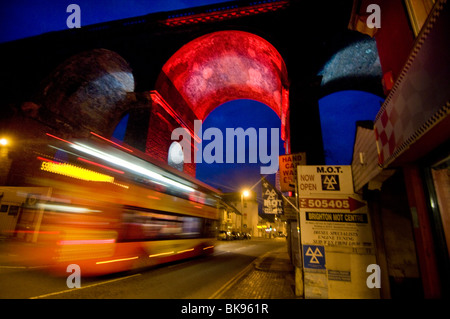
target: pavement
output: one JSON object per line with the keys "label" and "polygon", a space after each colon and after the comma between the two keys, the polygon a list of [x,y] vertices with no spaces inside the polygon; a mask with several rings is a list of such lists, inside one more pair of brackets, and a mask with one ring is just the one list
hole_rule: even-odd
{"label": "pavement", "polygon": [[[232,279],[229,283],[209,299],[302,299],[295,295],[295,279],[294,268],[290,260],[287,250],[287,244],[282,248],[270,251],[259,257],[239,274]],[[276,240],[285,240],[285,238],[275,239]]]}

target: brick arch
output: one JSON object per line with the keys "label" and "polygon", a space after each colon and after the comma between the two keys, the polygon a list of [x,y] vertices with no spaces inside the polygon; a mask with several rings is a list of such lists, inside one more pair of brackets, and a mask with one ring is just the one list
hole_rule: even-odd
{"label": "brick arch", "polygon": [[[181,47],[164,65],[156,83],[156,89],[168,104],[176,106],[177,110],[188,109],[199,119],[203,120],[210,112],[223,103],[237,99],[251,99],[264,103],[274,110],[281,120],[282,124],[281,135],[282,139],[288,142],[289,136],[289,84],[286,66],[283,59],[274,46],[264,39],[254,34],[242,31],[229,30],[210,33],[195,39]],[[192,122],[188,118],[187,123]]]}
{"label": "brick arch", "polygon": [[41,89],[35,99],[41,109],[42,122],[55,126],[55,123],[66,123],[58,130],[65,133],[76,136],[83,136],[92,131],[108,136],[112,133],[114,128],[111,124],[119,121],[122,114],[129,107],[127,97],[134,92],[135,86],[132,70],[127,61],[116,52],[105,49],[93,49],[76,54],[70,57],[57,66],[41,83]]}

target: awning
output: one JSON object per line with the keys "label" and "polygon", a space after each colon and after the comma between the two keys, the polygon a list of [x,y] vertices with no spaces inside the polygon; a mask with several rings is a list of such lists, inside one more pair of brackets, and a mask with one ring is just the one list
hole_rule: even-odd
{"label": "awning", "polygon": [[[413,49],[404,67],[402,72],[376,117],[374,128],[377,145],[379,165],[383,168],[388,167],[399,160],[408,149],[408,161],[415,160],[425,152],[430,151],[430,147],[450,138],[450,129],[442,127],[448,122],[450,110],[450,39],[449,35],[450,25],[450,5],[439,0],[417,39]],[[428,134],[432,129],[440,134]],[[421,152],[410,151],[415,148],[420,149]]]}

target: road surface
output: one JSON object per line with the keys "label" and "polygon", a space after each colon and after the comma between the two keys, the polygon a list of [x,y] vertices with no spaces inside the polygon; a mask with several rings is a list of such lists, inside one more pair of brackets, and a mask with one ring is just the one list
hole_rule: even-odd
{"label": "road surface", "polygon": [[287,242],[283,239],[256,239],[246,240],[218,242],[212,255],[159,266],[138,271],[91,278],[81,278],[81,287],[69,289],[66,283],[67,277],[61,277],[50,275],[42,268],[29,268],[18,265],[12,266],[4,261],[4,254],[0,260],[0,298],[4,299],[13,298],[19,299],[28,298],[36,299],[55,298],[74,299],[81,298],[85,299],[106,298],[111,299],[118,298],[123,299],[132,298],[140,299],[145,298],[156,299],[208,299],[227,289],[229,283],[233,281],[249,267],[255,259],[270,251],[283,247]]}

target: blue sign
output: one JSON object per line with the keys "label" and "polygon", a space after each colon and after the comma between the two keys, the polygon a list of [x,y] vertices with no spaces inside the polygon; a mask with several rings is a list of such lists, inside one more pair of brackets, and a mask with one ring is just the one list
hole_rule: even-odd
{"label": "blue sign", "polygon": [[304,266],[305,268],[318,269],[325,269],[325,253],[324,246],[310,245],[303,245],[303,254]]}

